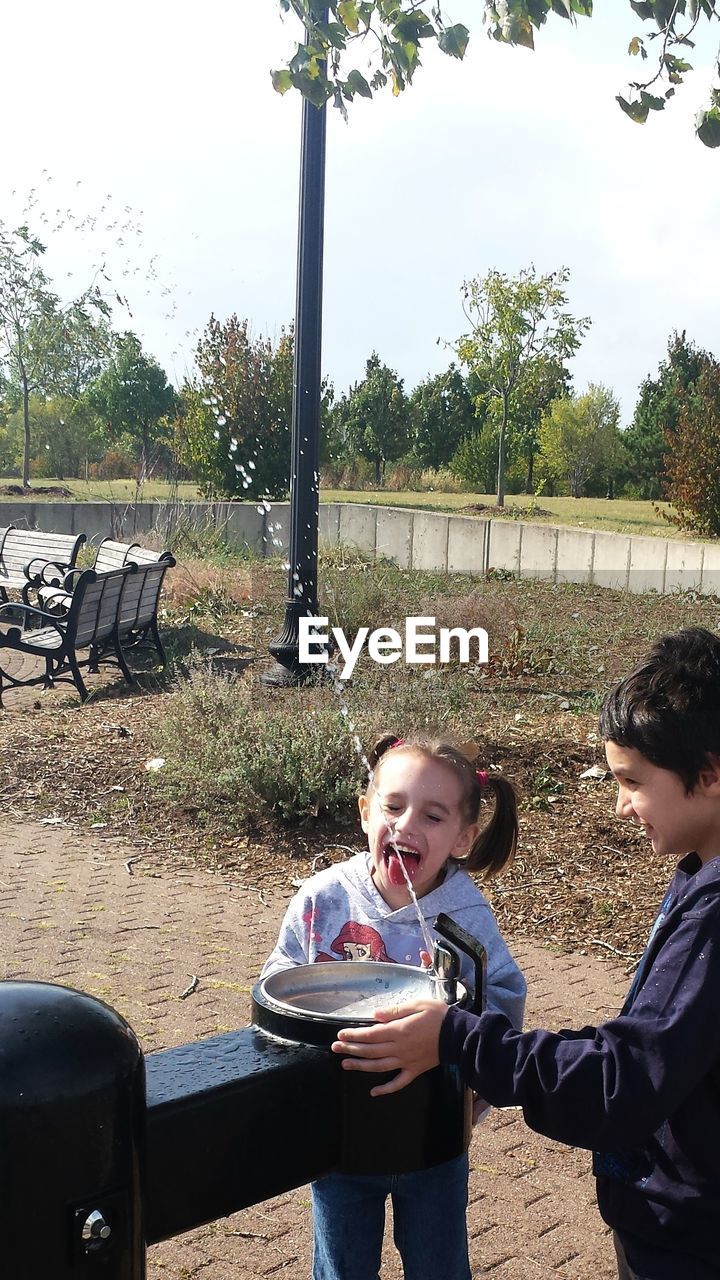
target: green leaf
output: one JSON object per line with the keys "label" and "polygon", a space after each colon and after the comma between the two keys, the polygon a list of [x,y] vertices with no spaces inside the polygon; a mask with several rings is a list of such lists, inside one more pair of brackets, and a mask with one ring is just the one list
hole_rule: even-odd
{"label": "green leaf", "polygon": [[350,73],[347,79],[347,84],[353,94],[357,94],[362,97],[368,98],[372,98],[372,91],[370,86],[365,78],[358,70],[354,69]]}
{"label": "green leaf", "polygon": [[271,71],[271,77],[274,90],[282,95],[292,88],[293,84],[291,73],[288,69],[284,69],[277,71]]}
{"label": "green leaf", "polygon": [[655,96],[643,91],[641,93],[641,103],[650,110],[656,111],[663,110],[665,106],[665,98]]}
{"label": "green leaf", "polygon": [[643,20],[654,20],[655,15],[652,4],[648,3],[647,0],[630,0],[631,7],[636,14]]}
{"label": "green leaf", "polygon": [[327,23],[318,22],[316,25],[316,32],[323,40],[327,41],[328,45],[335,49],[344,50],[346,46],[347,35],[345,27],[339,23]]}
{"label": "green leaf", "polygon": [[532,26],[527,20],[520,19],[512,26],[512,43],[524,47],[529,48],[534,50],[534,40]]}
{"label": "green leaf", "polygon": [[621,108],[630,119],[637,123],[645,123],[650,109],[641,102],[629,102],[620,95],[616,95],[616,100]]}
{"label": "green leaf", "polygon": [[636,56],[641,53],[643,46],[643,41],[637,36],[632,38],[628,46],[628,53],[632,56]]}
{"label": "green leaf", "polygon": [[456,24],[440,32],[438,39],[438,46],[445,53],[459,59],[463,59],[469,40],[469,30],[462,24]]}
{"label": "green leaf", "polygon": [[716,148],[720,146],[720,109],[714,108],[702,111],[698,115],[696,123],[697,136],[703,144],[710,148]]}

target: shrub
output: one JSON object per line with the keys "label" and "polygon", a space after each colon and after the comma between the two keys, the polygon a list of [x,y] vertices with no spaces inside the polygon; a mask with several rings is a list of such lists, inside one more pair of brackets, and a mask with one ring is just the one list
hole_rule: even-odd
{"label": "shrub", "polygon": [[90,464],[88,471],[91,479],[112,480],[134,477],[137,471],[137,465],[130,455],[118,449],[111,448],[107,450],[103,457],[97,462]]}
{"label": "shrub", "polygon": [[711,537],[720,536],[720,454],[718,450],[718,434],[720,430],[720,364],[712,360],[703,369],[694,388],[679,392],[678,430],[666,433],[668,449],[664,459],[666,496],[674,508],[673,512],[656,509],[669,522],[685,530]]}
{"label": "shrub", "polygon": [[325,813],[334,818],[347,818],[353,813],[361,779],[360,765],[338,703],[330,688],[285,689],[276,693],[200,665],[191,670],[189,678],[180,686],[161,727],[159,745],[166,762],[156,782],[205,822],[256,824],[272,815],[286,822],[302,822]]}

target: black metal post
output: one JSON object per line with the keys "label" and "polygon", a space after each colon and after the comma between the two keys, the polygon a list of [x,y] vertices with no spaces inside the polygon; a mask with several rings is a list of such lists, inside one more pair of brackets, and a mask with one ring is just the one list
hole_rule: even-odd
{"label": "black metal post", "polygon": [[[277,662],[262,678],[264,683],[276,685],[301,683],[309,674],[317,675],[318,667],[299,663],[299,617],[317,616],[317,563],[319,508],[319,453],[324,207],[326,128],[326,107],[315,107],[306,98],[303,103],[295,328],[295,343],[292,418],[288,591],[283,628],[268,649]],[[321,19],[327,22],[327,10]]]}
{"label": "black metal post", "polygon": [[130,1027],[114,1010],[85,994],[48,983],[0,981],[0,1272],[11,1280],[144,1280],[146,1251],[141,1190],[146,1111],[144,1061],[139,1044]]}

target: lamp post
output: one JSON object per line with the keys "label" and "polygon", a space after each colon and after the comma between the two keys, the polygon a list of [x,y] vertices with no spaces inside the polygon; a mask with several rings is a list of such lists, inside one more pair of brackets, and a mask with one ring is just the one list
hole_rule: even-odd
{"label": "lamp post", "polygon": [[[318,671],[316,666],[302,665],[299,658],[299,617],[317,616],[317,564],[319,509],[319,452],[324,206],[326,127],[326,106],[317,107],[304,98],[302,110],[302,134],[297,268],[291,447],[289,568],[285,618],[280,632],[268,648],[276,662],[262,677],[263,683],[274,685],[297,684]],[[319,20],[328,22],[327,9]]]}

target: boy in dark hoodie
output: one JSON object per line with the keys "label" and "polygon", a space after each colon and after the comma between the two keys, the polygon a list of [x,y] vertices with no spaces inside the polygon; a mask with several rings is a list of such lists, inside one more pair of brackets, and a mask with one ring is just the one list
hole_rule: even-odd
{"label": "boy in dark hoodie", "polygon": [[680,857],[620,1015],[602,1025],[574,1031],[518,1033],[501,1013],[487,1012],[477,1017],[429,1000],[376,1015],[381,1026],[341,1031],[333,1050],[346,1055],[342,1066],[354,1070],[399,1072],[390,1082],[374,1088],[374,1094],[394,1092],[440,1061],[459,1065],[468,1084],[495,1106],[520,1105],[530,1127],[556,1140],[592,1149],[600,1212],[614,1232],[620,1280],[718,1280],[720,1276],[720,789],[720,638],[698,627],[661,638],[638,667],[609,693],[599,719],[608,765],[618,785],[617,814],[643,828],[655,854]]}

